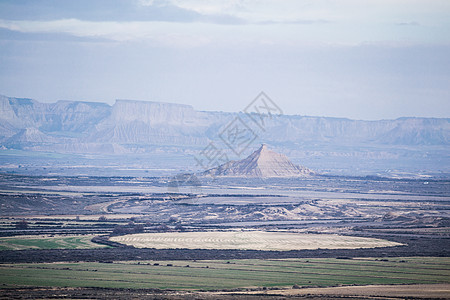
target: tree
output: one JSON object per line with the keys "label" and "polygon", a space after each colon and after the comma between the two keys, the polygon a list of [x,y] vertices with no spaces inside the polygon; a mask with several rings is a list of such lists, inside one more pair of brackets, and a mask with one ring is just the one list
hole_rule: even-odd
{"label": "tree", "polygon": [[17,229],[23,230],[28,228],[28,222],[24,219],[16,223],[15,228],[16,226],[16,230]]}
{"label": "tree", "polygon": [[170,230],[170,229],[167,225],[163,224],[162,224],[158,226],[157,226],[156,230],[159,232],[166,232]]}
{"label": "tree", "polygon": [[138,224],[133,227],[135,228],[133,228],[135,233],[140,233],[144,232],[144,225],[142,224]]}
{"label": "tree", "polygon": [[175,230],[180,231],[185,231],[185,229],[181,224],[177,224],[175,227]]}

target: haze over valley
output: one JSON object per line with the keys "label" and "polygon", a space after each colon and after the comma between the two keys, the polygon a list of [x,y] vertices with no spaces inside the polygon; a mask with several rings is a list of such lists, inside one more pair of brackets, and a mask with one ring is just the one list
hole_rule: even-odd
{"label": "haze over valley", "polygon": [[0,299],[244,299],[450,299],[450,1],[446,0],[214,0],[0,0]]}
{"label": "haze over valley", "polygon": [[[172,175],[186,171],[196,172],[202,170],[194,158],[211,142],[227,154],[228,159],[241,159],[248,155],[262,143],[268,144],[271,148],[288,156],[294,162],[326,174],[345,175],[373,175],[391,177],[446,176],[450,173],[450,158],[447,150],[450,144],[450,119],[428,118],[403,118],[392,120],[368,121],[282,114],[266,116],[263,130],[259,127],[243,112],[237,113],[205,111],[197,111],[192,106],[168,103],[126,100],[117,100],[114,105],[96,102],[59,101],[55,103],[41,103],[35,100],[0,96],[0,134],[2,158],[0,171],[35,174],[88,175],[127,175],[131,176]],[[256,139],[237,156],[219,137],[222,131],[237,117],[248,125]]]}

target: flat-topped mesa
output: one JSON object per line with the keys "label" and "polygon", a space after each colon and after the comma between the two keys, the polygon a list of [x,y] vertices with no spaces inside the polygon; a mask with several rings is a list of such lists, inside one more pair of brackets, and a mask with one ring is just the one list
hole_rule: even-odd
{"label": "flat-topped mesa", "polygon": [[256,177],[260,178],[281,177],[305,177],[315,175],[315,172],[303,166],[299,166],[292,163],[285,155],[269,150],[266,144],[262,144],[261,147],[246,158],[238,161],[231,161],[209,170],[202,173],[202,175],[206,175],[230,177]]}
{"label": "flat-topped mesa", "polygon": [[189,105],[169,103],[131,100],[119,100],[113,105],[110,120],[115,123],[120,122],[129,122],[138,121],[150,125],[168,124],[173,125],[184,125],[185,122],[193,122],[196,118],[196,111]]}

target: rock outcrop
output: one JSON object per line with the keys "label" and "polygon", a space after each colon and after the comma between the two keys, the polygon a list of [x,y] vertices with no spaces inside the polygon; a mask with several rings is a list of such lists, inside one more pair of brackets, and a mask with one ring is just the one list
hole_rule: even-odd
{"label": "rock outcrop", "polygon": [[231,161],[221,165],[219,167],[208,170],[202,173],[202,175],[237,177],[256,177],[261,178],[284,177],[304,177],[316,174],[311,170],[303,166],[299,166],[292,163],[285,155],[269,150],[266,144],[262,144],[261,147],[246,158],[238,161]]}

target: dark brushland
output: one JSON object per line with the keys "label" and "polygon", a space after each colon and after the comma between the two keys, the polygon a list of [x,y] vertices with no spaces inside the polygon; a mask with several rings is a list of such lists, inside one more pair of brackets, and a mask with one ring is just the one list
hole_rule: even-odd
{"label": "dark brushland", "polygon": [[[224,251],[192,250],[144,250],[109,242],[106,237],[93,239],[94,242],[111,245],[115,248],[92,250],[27,250],[2,252],[1,262],[27,262],[128,260],[135,256],[144,259],[208,259],[261,258],[367,256],[381,257],[410,256],[448,256],[449,242],[449,182],[445,180],[402,180],[347,177],[319,177],[295,179],[280,178],[260,179],[222,178],[202,187],[201,193],[173,193],[168,190],[166,183],[170,178],[117,178],[37,177],[2,175],[0,183],[3,225],[0,234],[5,237],[10,236],[53,234],[96,234],[101,236],[143,232],[224,230],[238,229],[274,231],[283,230],[307,233],[335,233],[347,235],[374,237],[400,242],[405,245],[391,248],[340,250],[306,250],[281,252],[228,250]],[[22,218],[27,220],[27,228],[21,228],[16,225]],[[254,191],[263,184],[272,187]],[[248,189],[235,189],[244,184]]]}
{"label": "dark brushland", "polygon": [[[43,242],[29,242],[32,247],[44,247],[44,241],[51,239],[61,240],[70,236],[93,236],[92,241],[98,244],[99,249],[70,249],[62,242],[50,249],[0,250],[0,265],[6,274],[29,274],[25,277],[4,279],[5,287],[1,293],[6,297],[44,297],[68,295],[74,298],[85,296],[100,298],[114,297],[127,298],[135,296],[175,299],[190,297],[204,299],[233,297],[250,298],[245,293],[264,293],[269,289],[261,287],[232,289],[213,281],[223,265],[232,276],[254,276],[238,273],[249,267],[247,258],[260,265],[254,272],[268,264],[292,264],[279,259],[299,260],[299,269],[286,270],[284,266],[278,271],[280,276],[287,274],[293,278],[287,280],[290,284],[299,283],[301,287],[319,287],[327,279],[325,286],[353,283],[444,283],[448,265],[439,263],[441,259],[450,257],[449,206],[449,182],[445,180],[432,180],[373,178],[368,177],[318,176],[295,178],[202,178],[201,191],[185,193],[189,186],[179,186],[179,192],[175,193],[166,185],[172,178],[160,177],[135,178],[131,177],[63,177],[0,175],[2,218],[0,233],[3,245],[19,245],[33,237]],[[334,233],[342,235],[377,238],[398,242],[401,246],[366,249],[328,249],[277,251],[177,249],[141,249],[109,241],[109,237],[133,233],[200,232],[217,230],[258,230],[322,234]],[[206,283],[222,287],[226,292],[234,291],[234,296],[194,292],[179,292],[155,283],[161,271],[170,277],[169,287],[183,286],[192,276],[184,277],[186,265],[190,265],[188,274],[195,274],[203,285],[192,285],[193,289],[212,289]],[[44,283],[33,275],[42,271],[57,288],[39,287]],[[332,275],[337,267],[350,275],[342,282]],[[84,277],[111,278],[106,281],[83,282]],[[259,271],[252,280],[272,274]],[[135,276],[142,276],[149,282],[145,284],[139,279],[133,282]],[[64,272],[63,283],[58,283],[60,272]],[[360,269],[350,268],[353,263],[360,264]],[[20,287],[12,288],[11,281],[19,283]],[[238,280],[229,286],[241,287]],[[412,261],[424,259],[420,266]],[[275,284],[270,290],[279,288],[284,286]],[[62,288],[68,285],[79,286],[78,288]],[[417,278],[416,272],[426,272]],[[318,289],[316,297],[323,298]],[[112,279],[123,273],[119,279]]]}

